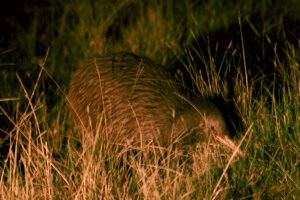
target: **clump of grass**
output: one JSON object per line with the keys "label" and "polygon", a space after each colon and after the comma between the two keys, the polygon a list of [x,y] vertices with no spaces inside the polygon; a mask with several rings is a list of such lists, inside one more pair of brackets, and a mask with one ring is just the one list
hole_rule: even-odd
{"label": "clump of grass", "polygon": [[[232,196],[242,196],[246,194],[259,198],[276,195],[280,192],[289,190],[291,196],[296,195],[297,185],[297,161],[299,146],[294,142],[300,139],[295,135],[299,129],[297,122],[297,113],[289,110],[289,106],[297,108],[298,92],[294,84],[299,84],[297,80],[297,62],[291,58],[291,76],[287,80],[293,80],[293,84],[288,81],[285,90],[293,95],[288,95],[279,102],[274,98],[271,107],[267,105],[263,98],[256,100],[248,117],[243,119],[249,126],[253,122],[253,128],[247,131],[244,139],[245,143],[244,147],[245,157],[232,162],[229,158],[235,154],[217,145],[206,143],[199,144],[187,151],[175,146],[165,148],[148,145],[141,147],[113,144],[103,141],[103,135],[84,133],[75,139],[71,134],[62,150],[65,156],[56,157],[51,145],[57,135],[50,139],[48,135],[56,129],[60,130],[61,124],[57,123],[52,127],[44,128],[41,124],[46,123],[38,112],[44,109],[39,101],[33,102],[32,97],[35,93],[29,95],[20,78],[20,83],[23,88],[24,95],[28,102],[28,109],[19,112],[17,121],[11,120],[16,127],[9,133],[11,141],[9,152],[2,169],[1,179],[2,197],[6,199],[22,197],[29,198],[62,198],[66,195],[76,198],[130,198],[139,197],[160,199],[161,198],[191,198],[195,197],[214,198],[225,198]],[[248,104],[249,98],[241,98],[239,105]],[[282,185],[273,185],[273,180],[280,180],[286,183]],[[284,135],[288,132],[295,139],[287,140]],[[250,107],[244,105],[245,111]],[[56,133],[64,136],[64,132]],[[282,166],[288,166],[289,171]],[[264,183],[264,188],[258,186]],[[241,187],[240,182],[245,184]]]}

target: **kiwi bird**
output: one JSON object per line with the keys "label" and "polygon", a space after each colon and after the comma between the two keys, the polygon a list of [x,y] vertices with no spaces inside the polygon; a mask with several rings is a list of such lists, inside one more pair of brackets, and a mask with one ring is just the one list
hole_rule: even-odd
{"label": "kiwi bird", "polygon": [[77,71],[72,75],[68,97],[70,115],[75,127],[80,130],[85,131],[94,131],[109,132],[115,141],[130,141],[134,143],[145,143],[154,142],[160,145],[170,144],[181,135],[187,135],[192,129],[206,136],[212,136],[233,149],[237,148],[228,136],[228,130],[223,115],[214,103],[202,97],[196,98],[191,100],[187,98],[184,91],[180,85],[164,67],[159,65],[148,59],[133,54],[125,53],[116,53],[110,55],[99,57],[92,60],[88,63],[79,67]]}

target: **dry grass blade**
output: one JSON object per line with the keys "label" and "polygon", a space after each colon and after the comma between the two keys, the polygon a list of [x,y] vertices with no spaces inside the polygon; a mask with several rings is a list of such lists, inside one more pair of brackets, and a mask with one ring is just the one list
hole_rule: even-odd
{"label": "dry grass blade", "polygon": [[214,197],[211,199],[216,199],[218,195],[219,192],[218,189],[229,167],[240,150],[240,148],[242,144],[248,135],[251,131],[253,126],[253,122],[248,128],[243,137],[235,149],[230,158],[228,161],[227,165],[226,166],[223,171],[223,172],[218,181],[215,187],[214,188],[212,195]]}

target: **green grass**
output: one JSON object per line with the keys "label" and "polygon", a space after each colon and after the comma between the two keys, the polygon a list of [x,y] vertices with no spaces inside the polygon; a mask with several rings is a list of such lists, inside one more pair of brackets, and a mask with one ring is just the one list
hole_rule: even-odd
{"label": "green grass", "polygon": [[[233,99],[244,126],[234,139],[241,147],[245,155],[240,157],[233,152],[217,144],[198,143],[187,149],[176,146],[166,148],[150,146],[135,147],[124,144],[111,144],[103,140],[103,136],[80,133],[76,132],[68,121],[65,113],[66,95],[71,74],[81,63],[95,56],[118,51],[126,51],[146,56],[171,69],[173,61],[184,55],[185,47],[200,35],[225,27],[237,22],[239,17],[243,20],[253,13],[263,16],[263,27],[266,35],[271,34],[268,28],[281,25],[275,22],[290,14],[299,20],[299,3],[291,1],[281,4],[268,1],[227,3],[219,1],[208,1],[198,6],[188,0],[183,3],[152,1],[152,2],[128,0],[111,3],[103,1],[90,3],[74,0],[72,1],[56,1],[44,7],[30,7],[31,23],[25,26],[19,25],[15,40],[8,41],[10,48],[0,50],[0,116],[3,123],[0,128],[0,147],[8,152],[2,155],[0,169],[0,199],[187,199],[298,199],[300,195],[300,92],[299,48],[285,39],[285,61],[275,58],[272,62],[282,78],[282,84],[275,89],[281,93],[281,98],[276,98],[276,92],[263,85],[260,89],[265,92],[254,95],[257,89],[251,80],[247,79],[242,68],[232,77],[234,94]],[[219,95],[225,98],[230,98],[226,92],[227,83],[218,75],[211,56],[210,64],[205,66],[210,76],[210,84],[204,84],[198,70],[193,71],[191,75],[199,93],[206,95]],[[226,67],[237,67],[230,64],[230,54],[224,62]],[[193,69],[198,63],[184,63]],[[271,4],[273,9],[269,12]]]}

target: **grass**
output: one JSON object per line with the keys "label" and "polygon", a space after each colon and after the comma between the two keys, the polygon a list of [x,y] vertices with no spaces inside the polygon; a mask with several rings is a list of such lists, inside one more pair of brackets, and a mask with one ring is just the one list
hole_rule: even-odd
{"label": "grass", "polygon": [[[281,4],[277,0],[271,13],[267,8],[273,3],[266,0],[259,3],[253,1],[223,4],[222,2],[208,1],[198,5],[193,0],[182,3],[153,1],[152,3],[141,1],[128,0],[115,3],[101,2],[85,2],[73,1],[56,1],[42,7],[28,6],[31,23],[24,25],[18,23],[16,39],[11,41],[4,41],[0,51],[0,118],[1,122],[0,137],[1,156],[0,175],[0,199],[195,199],[298,199],[300,195],[300,108],[299,51],[297,43],[293,43],[287,38],[280,38],[283,43],[284,60],[275,44],[271,42],[275,55],[270,62],[281,80],[275,79],[269,85],[259,84],[262,77],[253,76],[252,65],[248,63],[247,46],[240,50],[232,43],[232,50],[202,58],[201,51],[197,50],[197,55],[189,54],[185,46],[200,36],[230,25],[252,14],[262,16],[262,24],[257,31],[271,37],[275,29],[280,29],[280,22],[288,14],[299,20],[297,9],[300,3],[291,1]],[[189,69],[189,73],[197,93],[210,96],[219,96],[234,103],[243,125],[234,139],[240,144],[245,156],[241,157],[220,145],[213,143],[201,143],[185,148],[179,146],[159,147],[152,145],[137,147],[126,144],[112,144],[102,139],[103,135],[76,132],[68,122],[64,108],[66,103],[66,95],[71,72],[75,70],[79,64],[92,57],[116,51],[127,51],[146,56],[173,70],[175,61],[184,57],[182,66]],[[227,70],[236,72],[228,78],[219,71],[217,59],[222,59],[222,65]],[[203,64],[209,77],[205,77],[196,67]],[[238,53],[243,58],[237,62],[233,61]],[[206,48],[216,49],[214,45]],[[279,19],[274,18],[274,12]]]}

